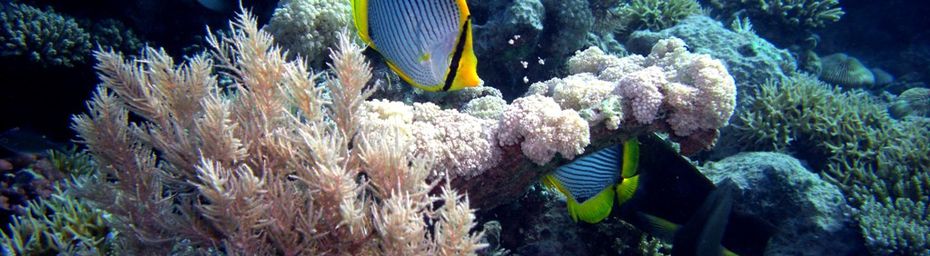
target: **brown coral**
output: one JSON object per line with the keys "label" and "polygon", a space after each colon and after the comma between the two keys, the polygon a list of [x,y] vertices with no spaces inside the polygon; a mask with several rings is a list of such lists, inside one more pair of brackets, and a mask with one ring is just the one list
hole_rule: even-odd
{"label": "brown coral", "polygon": [[872,72],[856,58],[847,55],[843,53],[836,53],[821,58],[822,70],[819,78],[826,82],[854,88],[861,88],[871,86],[875,84],[875,78]]}

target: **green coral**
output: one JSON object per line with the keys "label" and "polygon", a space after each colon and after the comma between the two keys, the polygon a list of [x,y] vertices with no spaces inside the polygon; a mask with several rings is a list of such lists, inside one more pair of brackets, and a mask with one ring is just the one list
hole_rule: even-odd
{"label": "green coral", "polygon": [[62,173],[74,175],[89,175],[96,172],[92,156],[87,151],[82,150],[75,146],[62,150],[51,150],[47,151],[48,159],[52,166],[54,168]]}
{"label": "green coral", "polygon": [[762,19],[775,21],[781,25],[805,29],[824,27],[826,24],[838,21],[845,13],[839,5],[839,0],[739,0],[735,1],[729,0],[710,0],[711,5],[719,9],[728,10],[734,13],[741,11],[745,11],[755,19]]}
{"label": "green coral", "polygon": [[872,255],[930,255],[930,220],[926,216],[930,215],[930,210],[925,202],[916,202],[906,199],[898,199],[893,202],[870,200],[866,201],[859,214],[860,225],[868,247]]}
{"label": "green coral", "polygon": [[[842,188],[854,207],[875,207],[869,203],[876,200],[888,202],[905,200],[919,204],[927,204],[930,187],[930,175],[925,170],[930,164],[930,134],[925,130],[930,124],[928,119],[914,118],[898,121],[889,116],[883,104],[867,93],[859,90],[845,91],[824,83],[808,75],[799,75],[780,82],[769,82],[761,86],[745,111],[739,114],[736,129],[741,141],[749,141],[754,149],[769,150],[793,151],[813,165],[815,170],[820,170],[823,177]],[[908,218],[907,223],[927,223],[927,214],[894,217]],[[910,246],[901,250],[905,251],[919,249],[915,243],[877,242]],[[862,229],[871,231],[872,227],[864,222]],[[885,219],[889,223],[899,220]],[[925,225],[917,228],[929,228]]]}
{"label": "green coral", "polygon": [[636,30],[643,29],[647,29],[655,31],[661,30],[675,25],[681,20],[689,16],[702,13],[700,5],[694,0],[633,0],[630,2],[622,5],[616,11],[618,16],[625,20],[626,25],[624,29]]}
{"label": "green coral", "polygon": [[56,193],[46,200],[36,201],[29,201],[25,215],[14,217],[9,227],[9,233],[0,233],[2,240],[0,246],[4,255],[52,255],[56,254],[75,255],[104,255],[109,250],[111,238],[114,234],[111,229],[106,223],[105,217],[106,213],[90,206],[58,188]]}
{"label": "green coral", "polygon": [[70,67],[84,62],[92,47],[89,33],[82,29],[74,19],[60,15],[50,8],[44,10],[24,4],[0,4],[0,56],[20,56],[28,58],[32,62],[39,63],[45,66],[61,66]]}

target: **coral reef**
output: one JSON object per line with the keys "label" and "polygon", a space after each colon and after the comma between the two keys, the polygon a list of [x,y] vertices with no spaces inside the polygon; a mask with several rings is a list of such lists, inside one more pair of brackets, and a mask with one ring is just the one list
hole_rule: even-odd
{"label": "coral reef", "polygon": [[764,152],[749,152],[736,155],[714,162],[705,163],[700,170],[717,185],[727,180],[736,185],[737,191],[734,198],[734,206],[738,211],[766,220],[778,228],[768,246],[765,255],[849,255],[864,249],[864,244],[852,217],[852,212],[839,188],[825,181],[803,166],[797,159],[784,154]]}
{"label": "coral reef", "polygon": [[328,53],[326,49],[335,43],[337,33],[343,30],[355,28],[352,25],[351,7],[349,1],[333,0],[286,0],[280,2],[269,23],[267,29],[275,38],[278,43],[292,54],[298,54],[310,63],[312,67],[321,68]]}
{"label": "coral reef", "polygon": [[115,245],[111,239],[114,231],[107,224],[105,212],[92,206],[57,187],[57,191],[49,198],[41,201],[30,201],[24,215],[15,217],[9,227],[9,234],[0,231],[0,246],[4,255],[40,255],[44,254],[97,255],[104,255],[110,252],[111,247]]}
{"label": "coral reef", "polygon": [[[679,137],[688,137],[696,134],[715,133],[717,129],[726,125],[735,108],[736,92],[734,81],[721,62],[706,55],[688,53],[683,40],[673,38],[657,42],[648,56],[628,56],[623,58],[607,55],[595,47],[579,52],[569,60],[569,71],[581,72],[562,79],[554,79],[532,85],[529,94],[551,95],[564,108],[573,108],[584,113],[594,113],[585,117],[594,123],[609,119],[608,127],[614,128],[629,124],[623,119],[634,119],[638,125],[651,125],[658,123],[669,125],[669,132]],[[611,98],[608,105],[597,104]],[[706,145],[714,144],[711,138]]]}
{"label": "coral reef", "polygon": [[103,47],[111,47],[119,52],[130,53],[138,53],[144,47],[144,43],[136,34],[133,29],[118,20],[112,19],[92,22],[90,21],[81,21],[82,27],[89,27],[92,42]]}
{"label": "coral reef", "polygon": [[692,15],[701,14],[701,6],[694,0],[633,0],[622,5],[616,10],[616,15],[620,17],[622,26],[618,29],[631,30],[649,29],[647,30],[657,31],[671,27],[675,25],[681,20]]}
{"label": "coral reef", "polygon": [[839,5],[839,0],[742,0],[738,1],[716,0],[710,0],[711,6],[719,10],[723,10],[730,13],[735,13],[739,12],[744,13],[754,20],[769,20],[780,26],[785,26],[800,29],[809,29],[820,28],[830,23],[838,21],[845,13]]}
{"label": "coral reef", "polygon": [[412,146],[404,152],[410,156],[434,159],[438,170],[444,170],[451,177],[466,176],[470,178],[498,164],[500,160],[500,150],[497,144],[496,136],[498,124],[497,119],[491,120],[483,119],[453,110],[444,110],[431,103],[415,103],[411,106],[400,102],[377,100],[366,102],[359,113],[363,130],[378,131],[396,129],[400,131],[398,139]]}
{"label": "coral reef", "polygon": [[589,138],[588,123],[572,110],[564,110],[551,98],[538,95],[532,95],[517,99],[505,110],[500,121],[500,131],[498,138],[502,146],[510,146],[520,143],[523,154],[535,163],[541,165],[548,163],[554,156],[557,151],[563,158],[570,159],[584,152],[584,148],[590,143]]}
{"label": "coral reef", "polygon": [[900,119],[906,116],[911,115],[930,117],[930,88],[917,87],[909,89],[903,92],[897,97],[895,99],[889,107],[889,112],[896,118]]}
{"label": "coral reef", "polygon": [[[894,208],[902,199],[909,204],[926,204],[929,198],[925,191],[930,191],[930,174],[923,171],[930,163],[930,135],[925,131],[930,120],[919,118],[896,120],[889,116],[884,106],[867,93],[860,91],[843,92],[810,76],[800,75],[784,81],[764,84],[750,101],[747,111],[739,114],[739,120],[735,126],[741,141],[749,142],[746,146],[757,149],[801,152],[807,162],[827,180],[840,187],[853,207],[861,209],[865,203],[877,200],[885,208]],[[926,223],[927,215],[904,215],[896,217],[887,214],[887,218],[900,218],[917,217],[907,223]],[[911,251],[920,250],[916,243],[902,243],[898,251]],[[885,244],[898,245],[895,241],[869,241],[870,250],[877,250],[872,246]],[[867,235],[873,227],[865,224],[861,227]],[[887,219],[881,222],[892,222],[897,220]],[[912,227],[919,230],[927,227]]]}
{"label": "coral reef", "polygon": [[788,51],[780,49],[748,30],[730,31],[719,22],[704,16],[691,16],[681,21],[678,25],[658,32],[638,31],[632,34],[627,44],[628,50],[640,54],[647,54],[655,43],[664,38],[675,37],[679,38],[689,45],[694,53],[707,54],[724,62],[729,72],[735,80],[740,98],[745,99],[754,92],[754,88],[770,80],[780,80],[795,73],[797,69],[794,58]]}
{"label": "coral reef", "polygon": [[19,56],[44,66],[61,66],[70,67],[84,62],[85,58],[89,54],[92,47],[90,36],[73,18],[65,17],[48,8],[44,10],[24,4],[12,3],[1,3],[0,8],[0,46],[0,56]]}
{"label": "coral reef", "polygon": [[[333,76],[326,79],[327,97],[323,97],[316,75],[307,70],[304,60],[288,61],[283,51],[273,45],[273,36],[260,29],[250,13],[242,13],[231,23],[229,37],[207,36],[212,56],[198,55],[177,66],[165,52],[148,48],[140,58],[128,60],[116,52],[96,52],[101,85],[88,104],[89,112],[75,117],[73,126],[99,166],[93,177],[77,183],[76,193],[112,215],[106,221],[118,231],[119,254],[169,254],[174,247],[189,247],[195,253],[302,255],[306,254],[465,255],[482,248],[480,232],[473,232],[474,216],[467,199],[437,180],[426,182],[435,162],[428,158],[409,158],[403,152],[408,146],[394,130],[374,131],[362,129],[359,111],[371,91],[366,88],[372,74],[359,46],[352,43],[350,37],[342,33],[331,55]],[[230,88],[221,89],[213,72],[217,66],[234,79]],[[130,112],[137,118],[129,119]]]}
{"label": "coral reef", "polygon": [[925,202],[915,202],[905,199],[898,199],[893,202],[883,202],[871,199],[863,204],[858,215],[862,232],[870,252],[874,255],[930,255],[930,237],[927,236],[930,232],[930,210]]}

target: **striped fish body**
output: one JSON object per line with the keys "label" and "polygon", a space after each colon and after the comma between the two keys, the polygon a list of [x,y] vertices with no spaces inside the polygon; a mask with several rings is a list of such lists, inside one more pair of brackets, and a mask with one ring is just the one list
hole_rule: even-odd
{"label": "striped fish body", "polygon": [[621,173],[622,167],[621,146],[613,146],[580,158],[566,165],[559,167],[553,172],[543,177],[543,184],[556,189],[566,196],[568,203],[567,208],[572,219],[576,221],[580,220],[589,223],[597,223],[609,216],[614,204],[615,186],[622,178]]}
{"label": "striped fish body", "polygon": [[472,34],[468,8],[465,0],[353,0],[353,14],[360,37],[371,47],[384,56],[388,66],[407,82],[416,87],[429,91],[445,91],[477,86],[482,83],[476,72],[477,61],[472,48]]}
{"label": "striped fish body", "polygon": [[583,202],[595,196],[602,191],[618,182],[620,178],[621,162],[621,150],[619,146],[613,146],[578,159],[568,164],[557,168],[553,173],[554,177],[567,191],[573,199],[579,202]]}

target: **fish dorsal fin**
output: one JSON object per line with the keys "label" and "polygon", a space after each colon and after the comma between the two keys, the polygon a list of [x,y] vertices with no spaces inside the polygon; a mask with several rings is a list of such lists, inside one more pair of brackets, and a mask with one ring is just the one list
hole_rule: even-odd
{"label": "fish dorsal fin", "polygon": [[640,151],[639,146],[639,140],[635,137],[624,142],[623,147],[623,164],[622,168],[621,177],[626,178],[634,176],[638,174],[639,160]]}
{"label": "fish dorsal fin", "polygon": [[731,188],[728,186],[720,186],[708,195],[698,210],[676,235],[673,244],[673,253],[678,252],[697,255],[721,255],[723,251],[722,241],[729,217],[732,206]]}

